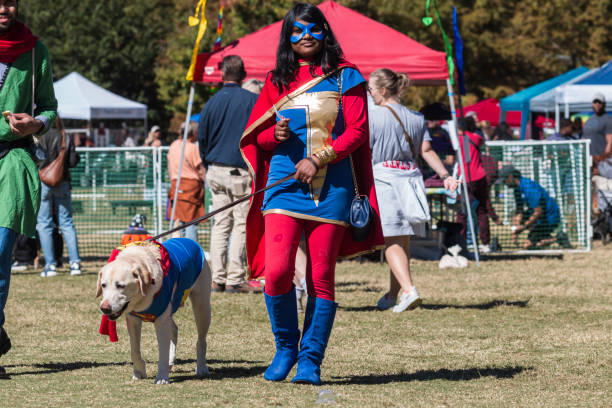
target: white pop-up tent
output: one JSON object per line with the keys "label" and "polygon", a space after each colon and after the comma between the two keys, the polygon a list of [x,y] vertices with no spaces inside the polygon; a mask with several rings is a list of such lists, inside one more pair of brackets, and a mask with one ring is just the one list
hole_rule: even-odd
{"label": "white pop-up tent", "polygon": [[58,101],[58,113],[62,119],[73,119],[90,121],[94,119],[129,119],[144,120],[146,130],[147,106],[115,94],[99,86],[76,72],[73,72],[54,83],[55,96]]}

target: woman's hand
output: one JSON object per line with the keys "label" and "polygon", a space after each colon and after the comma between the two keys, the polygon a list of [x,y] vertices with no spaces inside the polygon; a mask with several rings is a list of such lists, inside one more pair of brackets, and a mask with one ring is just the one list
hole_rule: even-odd
{"label": "woman's hand", "polygon": [[458,187],[459,183],[457,179],[456,178],[452,176],[447,176],[443,181],[445,189],[451,191],[456,191]]}
{"label": "woman's hand", "polygon": [[274,138],[280,142],[283,142],[290,138],[290,134],[289,125],[288,126],[289,119],[285,118],[276,123],[274,134]]}
{"label": "woman's hand", "polygon": [[295,166],[296,170],[295,179],[301,181],[301,182],[310,184],[317,172],[320,166],[320,162],[316,157],[312,156],[301,160]]}

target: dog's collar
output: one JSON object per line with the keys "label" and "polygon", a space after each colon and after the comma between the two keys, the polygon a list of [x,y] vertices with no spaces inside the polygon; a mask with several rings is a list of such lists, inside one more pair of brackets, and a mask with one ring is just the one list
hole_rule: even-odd
{"label": "dog's collar", "polygon": [[[154,245],[158,247],[160,251],[160,257],[158,260],[163,271],[163,275],[164,279],[167,275],[170,267],[170,260],[169,255],[166,249],[160,242],[156,241],[151,241]],[[112,250],[111,254],[108,260],[108,263],[113,262],[120,252],[125,249],[132,246],[142,246],[146,243],[143,241],[135,241],[127,244],[119,246]],[[155,280],[153,279],[151,284],[155,284]],[[159,294],[159,291],[156,295],[156,298]]]}

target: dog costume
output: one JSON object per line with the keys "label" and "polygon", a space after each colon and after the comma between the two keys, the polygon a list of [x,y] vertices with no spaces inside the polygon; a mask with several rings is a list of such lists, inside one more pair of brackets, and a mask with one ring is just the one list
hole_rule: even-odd
{"label": "dog costume", "polygon": [[[150,307],[143,311],[135,311],[130,313],[148,322],[154,322],[167,308],[171,304],[173,314],[183,305],[189,294],[191,288],[201,273],[205,259],[203,251],[198,242],[185,238],[173,238],[162,244],[154,242],[160,248],[160,264],[164,273],[162,286],[156,294]],[[110,320],[107,316],[103,314],[100,329],[100,334],[109,335],[111,342],[117,342],[116,327],[116,322]],[[128,246],[124,246],[113,250],[108,262],[113,261],[121,251]],[[127,245],[140,245],[143,243],[133,243]],[[176,289],[173,294],[175,283]]]}

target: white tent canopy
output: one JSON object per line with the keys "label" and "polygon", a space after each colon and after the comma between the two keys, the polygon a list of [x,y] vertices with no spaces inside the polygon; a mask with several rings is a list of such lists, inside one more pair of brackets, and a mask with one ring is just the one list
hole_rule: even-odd
{"label": "white tent canopy", "polygon": [[147,112],[147,106],[120,96],[113,93],[95,84],[76,72],[72,72],[58,81],[54,83],[55,96],[58,101],[58,114],[64,119],[76,119],[89,121],[93,119],[131,119],[146,120]]}
{"label": "white tent canopy", "polygon": [[[575,83],[594,72],[596,69],[592,69],[574,78],[567,82],[549,90],[535,97],[530,100],[530,111],[534,112],[549,113],[555,112],[555,107],[558,95],[561,95],[566,87]],[[589,110],[590,108],[590,100],[589,102]]]}

